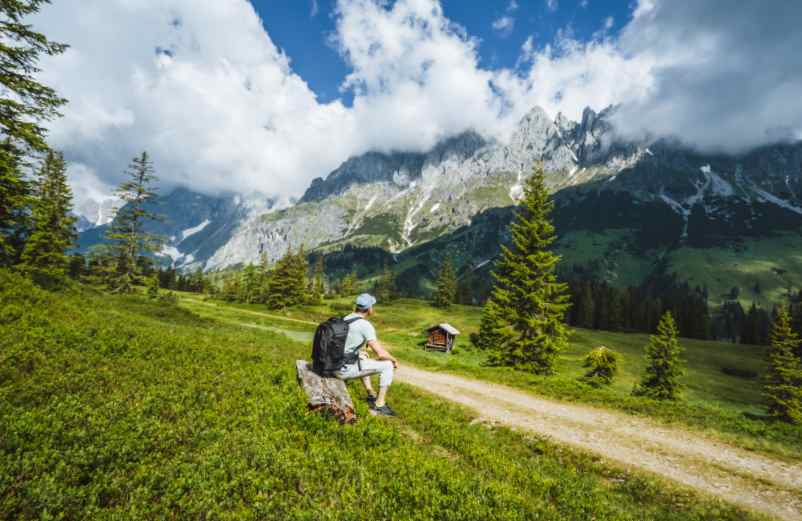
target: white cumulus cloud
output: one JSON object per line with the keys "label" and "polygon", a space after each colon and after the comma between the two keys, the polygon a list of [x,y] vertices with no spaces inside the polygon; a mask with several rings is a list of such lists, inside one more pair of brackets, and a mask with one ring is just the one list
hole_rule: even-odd
{"label": "white cumulus cloud", "polygon": [[63,110],[65,117],[53,123],[49,139],[54,146],[65,150],[68,161],[85,168],[74,171],[95,172],[104,185],[116,185],[129,159],[145,148],[152,153],[160,176],[166,185],[183,184],[191,188],[215,192],[232,189],[297,195],[312,177],[334,167],[354,150],[352,113],[338,101],[322,104],[301,77],[292,72],[290,60],[273,44],[250,3],[244,0],[198,2],[191,0],[82,0],[80,10],[71,2],[54,2],[34,22],[53,39],[71,44],[66,54],[43,63],[43,79],[71,101]]}
{"label": "white cumulus cloud", "polygon": [[[602,28],[590,41],[578,41],[565,29],[550,44],[537,46],[531,37],[524,42],[516,67],[491,69],[479,66],[479,40],[446,17],[438,0],[337,0],[334,42],[350,71],[341,88],[355,95],[352,108],[339,101],[323,103],[292,68],[292,60],[276,47],[248,0],[78,0],[48,5],[33,22],[53,39],[71,44],[67,54],[44,61],[42,78],[70,100],[63,118],[51,124],[50,142],[65,152],[78,196],[90,197],[118,183],[129,159],[144,149],[151,151],[164,184],[211,192],[231,191],[299,196],[312,178],[325,175],[350,156],[371,150],[422,150],[451,135],[470,129],[503,139],[533,105],[577,119],[586,105],[598,109],[619,103],[618,131],[631,138],[672,136],[705,150],[739,151],[778,140],[802,137],[802,122],[802,33],[794,23],[802,18],[802,4],[787,2],[769,9],[759,0],[741,1],[738,9],[720,10],[710,3],[641,0],[617,35],[611,35],[612,19],[599,21]],[[510,0],[506,13],[516,11],[518,3]],[[548,0],[547,7],[557,9],[557,0]],[[501,31],[515,22],[498,22]]]}

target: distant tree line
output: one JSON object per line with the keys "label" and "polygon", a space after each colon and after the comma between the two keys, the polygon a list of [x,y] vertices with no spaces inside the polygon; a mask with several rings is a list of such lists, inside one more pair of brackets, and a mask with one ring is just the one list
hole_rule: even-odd
{"label": "distant tree line", "polygon": [[[640,286],[618,288],[606,282],[583,278],[581,271],[572,271],[562,276],[567,279],[573,305],[567,315],[568,324],[575,327],[613,331],[653,333],[666,310],[671,312],[681,336],[698,339],[710,339],[757,345],[769,345],[771,326],[776,314],[776,307],[768,311],[755,301],[745,310],[738,297],[739,293],[735,287],[720,306],[714,308],[710,307],[708,290],[704,287],[692,287],[686,282],[680,282],[675,274],[651,277]],[[802,333],[802,290],[796,293],[789,293],[788,300],[777,305],[787,305],[793,329]]]}
{"label": "distant tree line", "polygon": [[711,318],[709,310],[707,290],[700,288],[692,288],[686,283],[679,283],[674,275],[651,278],[638,287],[618,288],[602,281],[567,279],[573,305],[567,317],[569,324],[576,327],[614,331],[626,331],[651,333],[655,331],[659,322],[666,311],[670,311],[682,336],[691,338],[706,339],[711,338]]}

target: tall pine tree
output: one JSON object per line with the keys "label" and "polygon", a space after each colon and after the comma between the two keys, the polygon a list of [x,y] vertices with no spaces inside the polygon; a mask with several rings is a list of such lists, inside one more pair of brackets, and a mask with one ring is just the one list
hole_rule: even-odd
{"label": "tall pine tree", "polygon": [[792,423],[802,423],[802,361],[797,354],[802,342],[799,336],[791,327],[791,319],[786,308],[782,306],[778,311],[771,332],[771,344],[768,355],[769,361],[769,368],[764,380],[764,393],[768,402],[769,413],[778,419]]}
{"label": "tall pine tree", "polygon": [[37,183],[32,211],[33,223],[32,233],[28,239],[21,257],[22,266],[38,283],[50,286],[59,285],[65,281],[70,260],[65,252],[73,245],[76,236],[75,226],[76,218],[71,215],[72,205],[72,194],[67,181],[65,161],[60,153],[49,152],[43,164]]}
{"label": "tall pine tree", "polygon": [[47,151],[45,122],[59,116],[58,110],[66,101],[51,88],[36,81],[39,60],[43,56],[53,56],[62,53],[68,46],[49,41],[46,36],[33,30],[32,26],[25,23],[24,19],[38,12],[48,0],[14,0],[0,2],[0,90],[4,91],[0,99],[0,134],[4,138],[0,148],[0,265],[8,265],[16,262],[23,248],[23,243],[28,232],[29,220],[30,186],[21,169],[31,156]]}
{"label": "tall pine tree", "polygon": [[109,241],[117,263],[116,271],[108,282],[110,289],[121,292],[132,292],[135,284],[140,283],[138,257],[145,253],[158,251],[162,242],[159,237],[145,231],[145,223],[150,220],[157,220],[161,218],[146,207],[156,196],[156,190],[153,185],[156,180],[153,165],[146,151],[139,156],[133,159],[126,173],[127,179],[117,188],[116,195],[124,201],[105,237]]}
{"label": "tall pine tree", "polygon": [[568,329],[565,323],[565,315],[570,306],[567,284],[558,282],[555,270],[560,257],[549,249],[556,238],[550,215],[554,205],[546,188],[544,171],[542,165],[536,165],[533,174],[526,182],[523,199],[510,228],[512,243],[510,247],[502,246],[501,258],[496,263],[493,274],[495,281],[491,299],[497,310],[494,314],[504,325],[495,328],[500,337],[500,342],[492,348],[490,363],[513,366],[539,374],[552,374],[557,355],[567,344]]}
{"label": "tall pine tree", "polygon": [[441,266],[437,280],[437,287],[433,299],[433,305],[442,308],[448,308],[455,302],[457,290],[457,280],[452,263],[449,256],[446,256]]}
{"label": "tall pine tree", "polygon": [[658,325],[657,334],[651,336],[645,349],[646,365],[645,373],[641,381],[633,390],[634,395],[663,400],[673,400],[678,398],[680,387],[679,379],[684,372],[680,356],[681,350],[678,340],[679,333],[671,312],[665,312]]}

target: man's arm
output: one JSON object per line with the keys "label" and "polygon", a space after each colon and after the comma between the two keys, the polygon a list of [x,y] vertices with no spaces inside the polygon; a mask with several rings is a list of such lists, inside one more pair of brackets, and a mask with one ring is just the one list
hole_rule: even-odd
{"label": "man's arm", "polygon": [[394,367],[398,367],[398,363],[397,359],[390,354],[379,342],[378,340],[370,340],[367,344],[370,349],[375,352],[379,360],[387,360],[393,362]]}

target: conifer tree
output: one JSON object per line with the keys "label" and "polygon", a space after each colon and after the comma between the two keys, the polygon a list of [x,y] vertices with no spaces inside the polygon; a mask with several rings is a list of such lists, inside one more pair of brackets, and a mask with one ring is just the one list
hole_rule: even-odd
{"label": "conifer tree", "polygon": [[354,270],[342,279],[341,286],[341,292],[342,296],[353,296],[356,292],[357,275]]}
{"label": "conifer tree", "polygon": [[618,370],[618,354],[603,345],[590,351],[586,356],[583,365],[588,370],[583,377],[582,380],[594,386],[605,385],[611,384]]}
{"label": "conifer tree", "polygon": [[791,328],[791,320],[786,307],[781,307],[778,311],[772,327],[770,348],[768,353],[769,365],[768,371],[764,379],[764,393],[767,399],[769,412],[775,418],[791,423],[802,423],[802,361],[797,354],[802,342],[798,334]]}
{"label": "conifer tree", "polygon": [[252,264],[247,264],[240,274],[240,294],[238,300],[245,303],[255,303],[259,297],[261,283],[258,269]]}
{"label": "conifer tree", "polygon": [[322,255],[319,255],[316,260],[312,278],[309,285],[310,303],[314,304],[318,304],[322,303],[325,291],[324,278],[324,260]]}
{"label": "conifer tree", "polygon": [[69,261],[66,251],[73,246],[76,237],[75,225],[76,219],[71,213],[72,207],[72,194],[67,181],[65,161],[60,153],[49,152],[42,166],[37,183],[32,209],[33,226],[31,234],[28,238],[21,256],[22,268],[38,282],[50,286],[59,285],[66,280]]}
{"label": "conifer tree", "polygon": [[503,319],[501,311],[491,298],[486,301],[483,307],[482,312],[479,333],[472,337],[472,342],[477,348],[488,351],[492,351],[496,349],[505,342],[506,338],[512,333],[503,329],[510,327]]}
{"label": "conifer tree", "polygon": [[577,306],[577,318],[576,323],[578,327],[589,329],[594,328],[595,304],[593,297],[593,293],[589,282],[584,282],[581,287],[578,305]]}
{"label": "conifer tree", "polygon": [[4,138],[0,148],[0,265],[15,263],[22,250],[24,239],[27,233],[30,197],[30,186],[21,169],[30,156],[47,151],[45,122],[59,116],[58,110],[66,101],[51,88],[36,81],[40,57],[61,54],[68,46],[48,40],[46,36],[33,30],[32,26],[25,23],[24,19],[38,12],[48,0],[14,0],[0,2],[0,88],[3,92],[0,102],[0,134]]}
{"label": "conifer tree", "polygon": [[300,304],[306,301],[306,273],[308,269],[308,264],[302,247],[298,254],[294,254],[291,249],[276,263],[270,277],[267,304],[270,309],[279,309]]}
{"label": "conifer tree", "polygon": [[153,184],[156,180],[152,163],[146,151],[139,156],[133,159],[126,173],[127,179],[117,188],[116,195],[124,201],[105,237],[109,241],[117,261],[117,269],[108,284],[111,290],[122,292],[131,292],[135,284],[139,282],[140,271],[137,257],[145,253],[157,251],[162,243],[160,238],[145,231],[144,226],[147,221],[161,219],[158,215],[148,210],[147,206],[157,195]]}
{"label": "conifer tree", "polygon": [[433,305],[442,308],[448,308],[455,302],[457,290],[457,280],[452,263],[448,255],[442,263],[438,276],[437,283],[437,288],[433,300]]}
{"label": "conifer tree", "polygon": [[645,350],[646,366],[645,373],[640,382],[633,390],[634,395],[663,400],[673,400],[679,397],[680,384],[678,380],[684,372],[683,365],[680,355],[682,351],[678,341],[679,333],[671,312],[665,312],[658,325],[657,334],[651,336]]}
{"label": "conifer tree", "polygon": [[158,299],[159,295],[159,279],[158,274],[154,274],[147,277],[146,280],[147,294],[148,298],[153,299]]}
{"label": "conifer tree", "polygon": [[31,201],[31,188],[20,169],[18,157],[8,141],[0,145],[0,265],[10,265],[15,263],[24,244],[25,237],[29,226],[29,205]]}
{"label": "conifer tree", "polygon": [[222,299],[228,302],[234,302],[239,299],[240,291],[240,277],[235,273],[224,276],[221,293]]}
{"label": "conifer tree", "polygon": [[298,305],[307,302],[309,298],[307,278],[308,278],[309,266],[304,245],[301,245],[299,251],[292,259],[292,269],[291,273],[292,285],[292,290],[289,297],[289,301],[288,305]]}
{"label": "conifer tree", "polygon": [[287,254],[276,262],[270,275],[268,286],[268,291],[266,304],[269,309],[277,310],[287,307],[288,303],[288,297],[292,290],[292,281],[290,275],[290,259],[293,255],[291,249],[288,249]]}
{"label": "conifer tree", "polygon": [[86,260],[85,256],[79,253],[76,253],[69,256],[68,273],[69,277],[75,280],[80,280],[84,274],[86,270]]}
{"label": "conifer tree", "polygon": [[547,191],[542,165],[538,165],[525,185],[523,199],[510,228],[512,240],[511,247],[502,246],[501,258],[497,262],[493,273],[495,282],[491,298],[499,316],[509,327],[496,328],[504,338],[495,346],[490,358],[491,363],[514,366],[538,374],[552,374],[557,354],[566,346],[568,331],[565,322],[565,315],[570,306],[567,284],[557,281],[555,270],[560,257],[551,251],[550,247],[556,238],[554,227],[550,221],[550,213],[554,205]]}

